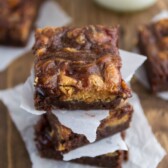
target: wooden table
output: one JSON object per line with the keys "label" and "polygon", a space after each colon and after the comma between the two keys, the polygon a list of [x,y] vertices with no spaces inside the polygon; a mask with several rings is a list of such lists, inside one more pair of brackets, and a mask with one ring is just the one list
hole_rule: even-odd
{"label": "wooden table", "polygon": [[[73,19],[72,25],[81,26],[79,25],[94,24],[100,24],[113,25],[120,24],[122,30],[120,47],[127,50],[131,50],[135,46],[136,42],[136,30],[138,26],[149,21],[152,17],[163,9],[168,9],[168,0],[158,0],[156,5],[147,10],[131,14],[118,14],[100,7],[94,4],[92,0],[58,0],[58,2],[61,6]],[[23,142],[19,134],[11,120],[9,115],[5,106],[0,101],[0,168],[31,168],[31,163],[26,150]],[[168,103],[165,101],[158,98],[151,94],[134,79],[132,82],[133,89],[138,93],[142,103],[143,108],[148,119],[152,127],[152,129],[162,146],[168,151]],[[28,76],[32,65],[33,60],[33,56],[29,53],[28,53],[16,60],[4,71],[0,73],[0,89],[4,89],[12,87],[24,82]],[[159,168],[168,168],[168,157],[167,155],[161,163],[160,162]]]}

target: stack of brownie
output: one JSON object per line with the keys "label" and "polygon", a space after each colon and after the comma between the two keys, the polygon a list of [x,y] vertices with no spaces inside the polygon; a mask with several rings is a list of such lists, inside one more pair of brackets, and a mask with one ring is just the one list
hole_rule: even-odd
{"label": "stack of brownie", "polygon": [[[33,49],[35,57],[35,61],[34,72],[35,76],[34,80],[35,94],[34,100],[36,109],[47,111],[42,116],[35,127],[36,145],[40,154],[42,157],[51,158],[59,160],[63,159],[62,154],[66,153],[81,146],[89,144],[89,142],[85,135],[75,133],[69,128],[63,125],[52,112],[54,110],[83,110],[88,112],[92,110],[109,110],[109,116],[102,120],[97,129],[97,136],[96,141],[118,133],[124,134],[123,133],[129,126],[132,115],[133,109],[127,100],[131,95],[130,89],[122,78],[120,70],[122,65],[118,47],[118,27],[107,27],[98,25],[96,26],[91,25],[80,28],[63,27],[59,28],[48,27],[46,28],[37,30],[35,36],[36,41]],[[72,160],[72,162],[107,167],[118,168],[122,167],[122,162],[126,156],[124,151],[116,151],[114,152],[92,158],[93,157],[83,157],[78,159]]]}
{"label": "stack of brownie", "polygon": [[151,89],[154,93],[161,91],[167,91],[168,89],[168,19],[163,19],[156,22],[151,23],[147,25],[141,26],[139,30],[139,48],[141,53],[147,56],[146,66],[146,70],[150,85]]}

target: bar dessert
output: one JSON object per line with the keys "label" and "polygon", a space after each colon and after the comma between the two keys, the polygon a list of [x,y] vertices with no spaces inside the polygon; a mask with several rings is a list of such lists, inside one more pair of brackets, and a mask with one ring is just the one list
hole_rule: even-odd
{"label": "bar dessert", "polygon": [[[37,124],[36,129],[37,132],[41,132],[40,129],[41,131],[43,124],[41,123],[46,123],[50,129],[48,131],[48,135],[47,135],[54,143],[54,149],[55,149],[59,152],[64,153],[68,152],[74,149],[90,143],[87,139],[83,134],[78,134],[74,133],[71,129],[61,124],[56,116],[50,112],[45,115],[39,120],[39,124]],[[123,107],[118,107],[117,109],[111,110],[109,112],[109,116],[101,121],[100,125],[97,129],[97,136],[96,141],[113,135],[119,132],[125,131],[129,126],[132,116],[133,109],[131,105],[127,103],[122,106]]]}
{"label": "bar dessert", "polygon": [[0,0],[0,44],[7,45],[20,46],[24,46],[26,43],[30,34],[30,32],[34,24],[35,19],[36,19],[38,8],[39,8],[40,0]]}
{"label": "bar dessert", "polygon": [[43,29],[37,29],[35,36],[35,44],[33,48],[35,59],[35,64],[34,68],[35,76],[34,82],[35,90],[35,95],[34,100],[36,109],[49,111],[52,109],[69,109],[74,110],[79,109],[83,110],[100,109],[108,109],[115,108],[122,101],[130,97],[131,93],[130,89],[122,78],[120,70],[122,65],[120,55],[119,57],[118,42],[118,27],[92,26],[93,25],[80,28],[63,27],[59,28],[48,27]]}
{"label": "bar dessert", "polygon": [[139,42],[138,44],[141,54],[146,55],[148,59],[147,58],[146,65],[145,64],[147,74],[151,89],[153,92],[164,91],[168,90],[168,19],[162,19],[162,20],[155,22],[153,22],[147,25],[141,26],[139,30]]}
{"label": "bar dessert", "polygon": [[[45,115],[43,116],[42,116],[40,120],[37,124],[35,128],[36,140],[36,145],[41,157],[59,160],[63,160],[63,158],[62,153],[55,148],[55,141],[51,136],[51,129],[52,129],[49,123],[48,119]],[[71,161],[71,162],[83,164],[88,164],[88,165],[104,167],[116,168],[120,168],[122,167],[122,163],[128,155],[126,151],[116,151],[111,153],[110,153],[103,155],[102,155],[95,157],[84,157],[72,160]]]}
{"label": "bar dessert", "polygon": [[[57,116],[53,111],[62,110],[80,110],[87,111],[88,115],[91,110],[99,110],[104,109],[109,110],[109,115],[105,118],[101,120],[96,132],[96,138],[95,142],[104,138],[123,132],[129,127],[132,117],[133,109],[127,100],[131,97],[131,90],[123,79],[120,71],[122,66],[122,61],[119,52],[118,46],[119,32],[118,27],[109,27],[98,25],[90,25],[79,28],[69,27],[47,27],[42,29],[38,29],[35,34],[35,43],[33,47],[33,53],[35,57],[34,66],[34,105],[36,109],[46,111],[41,117],[35,126],[35,141],[37,148],[41,157],[50,158],[58,160],[63,160],[63,155],[80,147],[91,144],[85,135],[76,133],[66,126],[62,124]],[[126,152],[117,150],[117,151],[94,157],[82,157],[70,161],[77,163],[98,166],[116,168],[121,168],[123,162],[127,156]]]}

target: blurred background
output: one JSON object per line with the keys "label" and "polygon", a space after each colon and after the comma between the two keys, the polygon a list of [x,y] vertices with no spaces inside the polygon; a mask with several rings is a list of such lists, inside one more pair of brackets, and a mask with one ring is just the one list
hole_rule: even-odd
{"label": "blurred background", "polygon": [[[149,23],[154,16],[160,12],[164,10],[168,10],[168,0],[100,0],[55,0],[65,12],[68,15],[73,19],[70,25],[80,26],[90,24],[116,25],[120,25],[120,48],[130,51],[132,51],[136,48],[137,40],[137,30],[140,25]],[[30,168],[31,164],[26,150],[19,134],[12,122],[8,114],[5,106],[0,101],[0,168]],[[139,96],[145,113],[154,133],[161,144],[168,152],[168,105],[167,101],[161,99],[153,95],[134,78],[131,83],[133,89]],[[28,52],[10,64],[4,71],[0,72],[0,89],[4,89],[12,87],[24,82],[29,75],[32,64],[34,59],[32,53]],[[168,168],[168,157],[167,155],[160,164],[158,168]]]}

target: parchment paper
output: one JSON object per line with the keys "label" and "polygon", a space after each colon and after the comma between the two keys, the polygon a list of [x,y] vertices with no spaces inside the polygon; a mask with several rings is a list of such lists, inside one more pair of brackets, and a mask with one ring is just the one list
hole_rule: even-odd
{"label": "parchment paper", "polygon": [[[130,154],[128,163],[123,164],[123,168],[156,168],[158,164],[165,155],[165,151],[160,145],[157,141],[153,134],[149,125],[145,117],[141,106],[138,98],[136,94],[133,94],[133,98],[130,100],[133,105],[134,109],[134,113],[132,123],[126,134],[126,142],[129,148],[129,152]],[[33,126],[37,121],[39,117],[38,115],[34,115],[30,113],[25,112],[23,109],[19,108],[20,100],[20,96],[22,89],[22,85],[4,91],[0,91],[0,98],[8,108],[10,114],[12,119],[20,133],[25,143],[27,149],[29,153],[30,158],[32,162],[32,168],[41,168],[39,167],[48,168],[91,168],[91,166],[82,165],[66,162],[57,161],[48,159],[40,158],[37,151],[34,143]],[[96,149],[97,151],[97,146]]]}
{"label": "parchment paper", "polygon": [[[30,143],[29,147],[30,146],[34,148],[33,135],[33,127],[39,118],[40,116],[28,113],[19,107],[21,91],[23,86],[21,85],[13,89],[8,89],[10,90],[0,92],[0,97],[9,109],[11,113],[13,119],[18,129],[21,133],[26,142]],[[80,156],[96,156],[102,154],[109,153],[109,152],[121,149],[123,150],[127,150],[127,146],[126,145],[119,134],[116,134],[116,135],[106,138],[98,142],[89,145],[90,150],[89,151],[87,146],[83,147],[82,150],[78,149],[79,151],[78,155],[76,155],[76,150],[69,155],[67,154],[65,157],[66,160],[73,159],[74,157],[74,159]]]}
{"label": "parchment paper", "polygon": [[[52,112],[59,118],[60,123],[69,128],[75,133],[82,134],[84,134],[88,140],[88,141],[93,142],[96,140],[96,131],[99,125],[100,125],[100,121],[108,116],[109,112],[109,110],[92,110],[88,111],[84,110],[85,111],[79,110],[73,111],[67,110],[69,111],[63,110],[56,110]],[[128,82],[138,67],[143,63],[146,58],[146,57],[136,54],[132,54],[132,53],[121,50],[120,49],[120,53],[122,58],[122,63],[123,65],[121,71],[123,78]],[[33,81],[34,79],[33,72],[24,85],[22,93],[21,106],[23,109],[33,114],[40,115],[45,113],[45,111],[40,111],[35,109],[34,106],[34,90]],[[92,115],[87,115],[89,114],[94,114]]]}

